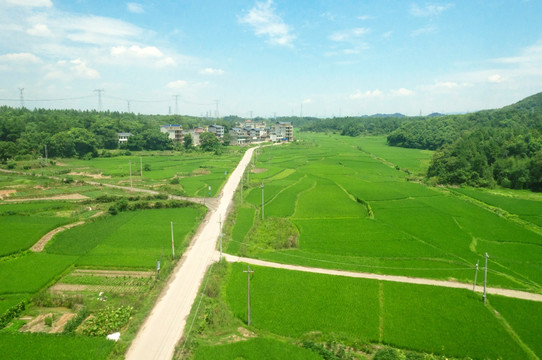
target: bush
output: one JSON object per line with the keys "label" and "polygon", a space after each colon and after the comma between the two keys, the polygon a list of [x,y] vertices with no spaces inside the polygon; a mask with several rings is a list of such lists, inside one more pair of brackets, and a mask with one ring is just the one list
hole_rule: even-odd
{"label": "bush", "polygon": [[0,329],[4,328],[9,323],[17,316],[23,312],[26,308],[26,301],[23,301],[7,310],[1,317],[0,315]]}
{"label": "bush", "polygon": [[83,335],[94,336],[104,336],[120,330],[127,324],[133,311],[133,307],[129,306],[122,306],[118,308],[107,307],[101,311],[93,318],[87,321],[83,330]]}
{"label": "bush", "polygon": [[89,313],[88,309],[84,306],[78,311],[77,315],[67,322],[65,326],[64,325],[63,333],[67,334],[72,333],[76,330],[79,325],[88,317]]}
{"label": "bush", "polygon": [[399,353],[396,349],[390,348],[382,348],[384,349],[379,349],[376,353],[374,357],[374,360],[399,360],[400,358]]}
{"label": "bush", "polygon": [[11,170],[15,168],[16,164],[15,162],[11,162],[7,164],[7,168]]}

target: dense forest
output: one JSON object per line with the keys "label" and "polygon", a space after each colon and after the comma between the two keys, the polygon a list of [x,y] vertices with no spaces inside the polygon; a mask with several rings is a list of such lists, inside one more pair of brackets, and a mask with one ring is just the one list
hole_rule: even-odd
{"label": "dense forest", "polygon": [[347,136],[374,135],[381,135],[388,134],[397,129],[406,122],[414,121],[419,118],[409,118],[403,115],[399,114],[388,115],[384,114],[377,114],[372,116],[354,117],[336,117],[328,119],[317,119],[315,118],[299,120],[296,123],[302,131],[327,132],[332,132]]}
{"label": "dense forest", "polygon": [[437,150],[426,175],[441,184],[462,184],[487,187],[499,185],[516,189],[529,189],[542,192],[542,92],[502,109],[482,111],[470,114],[438,117],[422,119],[405,123],[387,136],[388,145],[415,148]]}

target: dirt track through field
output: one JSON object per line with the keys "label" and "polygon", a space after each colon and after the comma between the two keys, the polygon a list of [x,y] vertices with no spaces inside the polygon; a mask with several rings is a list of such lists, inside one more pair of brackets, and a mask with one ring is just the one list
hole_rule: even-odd
{"label": "dirt track through field", "polygon": [[[266,267],[314,273],[348,277],[370,279],[395,282],[445,287],[472,290],[472,285],[470,284],[451,281],[437,280],[422,278],[417,278],[404,276],[386,275],[337,270],[302,266],[276,263],[267,261],[230,255],[228,254],[223,254],[224,258],[229,262],[239,262]],[[521,299],[542,302],[542,295],[538,294],[521,291],[498,288],[488,287],[486,290],[488,294],[492,294]],[[483,292],[483,286],[476,286],[476,292]],[[215,252],[215,259],[219,259],[219,254]]]}
{"label": "dirt track through field", "polygon": [[186,321],[208,267],[213,261],[217,240],[221,231],[220,225],[225,218],[242,175],[251,158],[254,148],[250,148],[245,154],[236,168],[231,174],[218,198],[215,206],[211,206],[209,211],[194,237],[190,246],[186,251],[172,274],[168,283],[150,314],[143,324],[127,352],[126,359],[131,360],[168,360],[172,358],[176,344],[182,337]]}
{"label": "dirt track through field", "polygon": [[70,224],[59,227],[49,232],[45,235],[36,243],[29,249],[34,252],[42,252],[45,246],[52,238],[52,237],[58,233],[71,228],[81,225],[85,223],[84,221],[74,223]]}

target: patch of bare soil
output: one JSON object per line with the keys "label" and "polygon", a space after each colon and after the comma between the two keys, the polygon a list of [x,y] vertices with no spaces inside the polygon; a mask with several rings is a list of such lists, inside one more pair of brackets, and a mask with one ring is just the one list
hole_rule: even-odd
{"label": "patch of bare soil", "polygon": [[8,190],[0,190],[0,199],[3,200],[3,199],[11,196],[11,194],[14,194],[18,191],[14,189],[10,189]]}
{"label": "patch of bare soil", "polygon": [[66,324],[69,321],[74,317],[77,315],[73,313],[64,313],[57,321],[53,322],[50,333],[59,333],[63,331]]}
{"label": "patch of bare soil", "polygon": [[148,278],[154,275],[154,272],[144,271],[132,271],[110,270],[98,270],[80,269],[72,271],[71,275],[80,276],[93,275],[105,277],[122,277],[124,276],[138,278]]}
{"label": "patch of bare soil", "polygon": [[21,320],[31,320],[19,329],[20,332],[29,332],[36,333],[40,332],[47,333],[58,333],[62,332],[67,322],[77,315],[71,312],[66,312],[61,314],[57,314],[57,319],[53,321],[51,327],[45,323],[45,319],[50,317],[55,318],[53,313],[45,313],[41,314],[34,318],[30,318],[26,317]]}
{"label": "patch of bare soil", "polygon": [[194,175],[207,175],[211,173],[208,169],[202,168],[197,168],[199,169],[195,169],[193,172]]}
{"label": "patch of bare soil", "polygon": [[110,176],[105,176],[101,173],[97,174],[84,172],[71,172],[66,175],[79,176],[84,176],[89,177],[95,179],[109,179],[112,177]]}
{"label": "patch of bare soil", "polygon": [[50,291],[55,292],[77,292],[86,291],[100,293],[100,292],[119,293],[136,293],[141,291],[141,287],[137,286],[123,286],[101,285],[91,285],[69,284],[58,283],[50,288]]}
{"label": "patch of bare soil", "polygon": [[47,243],[51,240],[54,235],[62,231],[84,224],[84,223],[85,222],[81,221],[79,222],[70,224],[59,227],[51,231],[45,235],[35,244],[29,249],[34,252],[39,252],[43,251],[44,248]]}
{"label": "patch of bare soil", "polygon": [[269,169],[263,168],[255,168],[251,170],[251,173],[259,174],[260,173],[266,172]]}
{"label": "patch of bare soil", "polygon": [[8,199],[5,201],[14,202],[37,201],[40,200],[83,200],[88,199],[88,197],[80,194],[74,193],[75,194],[71,194],[57,195],[49,197],[31,198],[26,198]]}

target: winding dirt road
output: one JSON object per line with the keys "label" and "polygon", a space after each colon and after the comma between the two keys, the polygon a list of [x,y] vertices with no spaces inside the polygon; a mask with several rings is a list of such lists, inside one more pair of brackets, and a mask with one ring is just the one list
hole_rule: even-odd
{"label": "winding dirt road", "polygon": [[220,226],[221,220],[225,219],[235,191],[240,181],[242,175],[251,158],[254,148],[249,148],[230,176],[217,200],[216,210],[212,205],[205,219],[200,226],[196,235],[174,271],[169,282],[152,311],[139,331],[127,352],[126,359],[131,360],[168,360],[172,358],[176,344],[182,336],[186,321],[208,267],[213,261],[217,240],[221,231]]}

